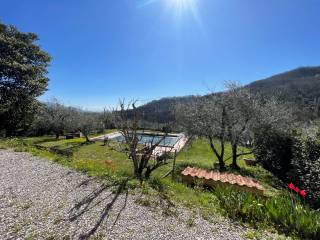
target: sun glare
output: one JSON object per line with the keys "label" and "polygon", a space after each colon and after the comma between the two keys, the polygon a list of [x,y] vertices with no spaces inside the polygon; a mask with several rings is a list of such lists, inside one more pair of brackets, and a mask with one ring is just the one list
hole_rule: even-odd
{"label": "sun glare", "polygon": [[138,6],[141,7],[145,7],[143,6],[149,5],[156,2],[164,2],[167,6],[169,8],[173,11],[174,11],[180,14],[186,14],[189,12],[193,12],[197,11],[197,6],[198,0],[142,0]]}
{"label": "sun glare", "polygon": [[166,7],[167,11],[173,13],[176,18],[177,21],[180,22],[184,19],[189,17],[193,18],[195,22],[199,25],[200,28],[202,28],[202,22],[199,15],[199,9],[198,4],[199,0],[141,0],[139,7],[144,7],[151,4],[158,2],[163,2]]}
{"label": "sun glare", "polygon": [[183,12],[193,10],[191,9],[195,8],[196,2],[196,0],[167,0],[167,4],[170,5],[168,6],[180,12]]}

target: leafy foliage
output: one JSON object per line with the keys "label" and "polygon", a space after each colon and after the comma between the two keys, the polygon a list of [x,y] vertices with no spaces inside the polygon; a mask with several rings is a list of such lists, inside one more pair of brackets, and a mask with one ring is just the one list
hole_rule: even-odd
{"label": "leafy foliage", "polygon": [[47,68],[51,59],[49,55],[45,52],[35,43],[39,39],[34,33],[23,33],[18,31],[14,26],[10,26],[0,23],[0,130],[4,129],[7,136],[14,134],[17,130],[25,128],[32,120],[33,116],[37,109],[38,105],[36,97],[44,93],[47,87],[49,79],[46,76],[47,72]]}
{"label": "leafy foliage", "polygon": [[285,132],[273,129],[265,128],[256,134],[255,151],[256,158],[261,162],[263,167],[271,172],[279,178],[286,182],[295,182],[295,185],[307,192],[306,198],[311,205],[315,208],[320,208],[320,142],[315,137],[298,135],[289,132]]}
{"label": "leafy foliage", "polygon": [[291,179],[295,179],[300,188],[304,189],[307,193],[306,197],[311,204],[316,208],[320,208],[320,145],[320,141],[314,138],[308,137],[296,142],[296,144],[293,159],[292,158],[293,171],[290,173]]}
{"label": "leafy foliage", "polygon": [[31,135],[35,135],[37,136],[46,134],[50,134],[54,133],[57,139],[61,135],[67,132],[73,132],[80,131],[85,137],[88,142],[89,140],[88,135],[94,132],[103,132],[104,128],[103,119],[103,115],[99,113],[95,112],[91,112],[82,110],[83,109],[67,106],[66,106],[58,101],[57,99],[53,99],[52,101],[42,104],[34,120],[30,130]]}
{"label": "leafy foliage", "polygon": [[291,163],[293,155],[294,138],[289,134],[285,132],[271,128],[265,127],[255,132],[254,152],[257,160],[261,163],[263,167],[271,172],[278,177],[283,180],[287,180],[287,173],[293,168]]}
{"label": "leafy foliage", "polygon": [[99,115],[98,113],[90,112],[86,112],[79,109],[78,109],[76,114],[73,116],[74,126],[78,130],[85,136],[87,142],[89,142],[89,140],[88,135],[94,131],[96,131],[103,132],[104,128],[102,120]]}
{"label": "leafy foliage", "polygon": [[[250,146],[252,142],[254,129],[259,129],[261,124],[266,122],[269,124],[279,123],[283,118],[278,115],[287,116],[283,110],[268,101],[263,101],[257,96],[250,93],[247,89],[231,83],[226,92],[219,94],[213,94],[209,96],[198,99],[187,105],[178,105],[176,108],[176,115],[178,122],[190,136],[196,135],[204,137],[208,139],[211,148],[214,154],[218,158],[221,171],[225,169],[224,163],[225,161],[225,142],[228,141],[231,143],[232,151],[232,168],[239,169],[237,161],[240,156],[249,155],[253,151],[240,152],[241,146]],[[220,152],[214,139],[219,140]],[[275,107],[270,112],[269,106]]]}

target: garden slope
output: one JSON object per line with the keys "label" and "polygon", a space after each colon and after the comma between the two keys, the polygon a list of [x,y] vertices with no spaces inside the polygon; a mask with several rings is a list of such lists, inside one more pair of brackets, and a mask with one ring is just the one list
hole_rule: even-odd
{"label": "garden slope", "polygon": [[[8,150],[0,150],[0,239],[32,238],[37,239],[41,238],[76,239],[94,236],[100,239],[222,239],[241,239],[246,229],[219,218],[214,223],[210,223],[185,209],[178,209],[178,216],[164,216],[160,209],[143,206],[136,201],[140,196],[122,194],[116,195],[117,188],[108,187],[108,184],[89,177],[85,174],[70,170],[64,167],[26,153],[19,153]],[[190,218],[194,219],[193,226],[187,226]]]}

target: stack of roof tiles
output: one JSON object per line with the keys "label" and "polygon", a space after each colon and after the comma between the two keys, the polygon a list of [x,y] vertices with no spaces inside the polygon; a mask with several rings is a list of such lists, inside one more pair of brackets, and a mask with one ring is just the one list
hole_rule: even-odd
{"label": "stack of roof tiles", "polygon": [[192,184],[198,179],[202,180],[204,185],[210,187],[223,186],[232,185],[244,190],[252,192],[256,194],[263,195],[265,190],[262,185],[258,182],[250,178],[239,175],[235,175],[235,174],[215,172],[211,171],[209,172],[203,169],[187,167],[182,172],[183,180],[188,183]]}

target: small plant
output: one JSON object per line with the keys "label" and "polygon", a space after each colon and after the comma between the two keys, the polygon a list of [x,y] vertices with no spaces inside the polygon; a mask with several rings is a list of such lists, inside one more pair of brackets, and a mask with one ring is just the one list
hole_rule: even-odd
{"label": "small plant", "polygon": [[261,235],[260,233],[256,231],[251,230],[246,232],[243,234],[243,238],[244,237],[248,239],[257,240],[261,239]]}
{"label": "small plant", "polygon": [[247,222],[254,226],[262,225],[266,223],[265,212],[265,207],[263,202],[264,200],[250,193],[239,191],[231,187],[219,188],[214,189],[214,194],[218,197],[220,204],[225,211],[228,216],[234,219],[239,219],[245,222]]}
{"label": "small plant", "polygon": [[292,191],[296,193],[303,198],[305,198],[307,194],[305,191],[306,190],[302,190],[297,187],[292,183],[290,183],[289,185],[288,183],[288,188]]}
{"label": "small plant", "polygon": [[[267,227],[271,224],[280,231],[306,239],[320,239],[320,214],[307,206],[302,205],[298,198],[294,195],[276,196],[268,199],[259,197],[249,193],[242,192],[231,187],[226,188],[218,188],[214,189],[214,193],[218,198],[220,204],[226,215],[233,219],[249,223],[252,226],[256,227],[263,226]],[[294,187],[295,192],[298,191],[301,196],[301,190]]]}
{"label": "small plant", "polygon": [[291,233],[295,234],[302,238],[311,239],[320,239],[320,217],[319,213],[302,205],[296,201],[295,201],[289,196],[279,196],[281,197],[276,197],[269,200],[265,203],[268,217],[270,221],[277,225],[281,226],[282,230]]}

